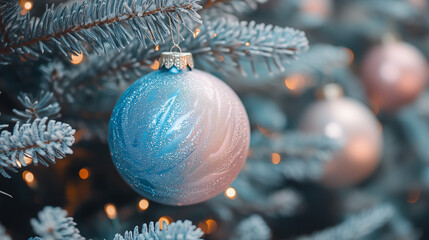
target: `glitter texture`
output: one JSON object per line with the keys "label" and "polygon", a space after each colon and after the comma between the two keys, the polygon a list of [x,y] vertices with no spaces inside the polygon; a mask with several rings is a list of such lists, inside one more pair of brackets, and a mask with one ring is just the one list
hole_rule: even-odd
{"label": "glitter texture", "polygon": [[217,78],[207,73],[198,70],[186,71],[179,71],[174,67],[169,70],[164,68],[140,78],[121,96],[114,109],[109,126],[109,144],[114,164],[125,181],[140,194],[154,201],[170,205],[188,205],[204,201],[224,191],[239,173],[245,162],[249,146],[250,134],[248,118],[241,101],[227,85]]}

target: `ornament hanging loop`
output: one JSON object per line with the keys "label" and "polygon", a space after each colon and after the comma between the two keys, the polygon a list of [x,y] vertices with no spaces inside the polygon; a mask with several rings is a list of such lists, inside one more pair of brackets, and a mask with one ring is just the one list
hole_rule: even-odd
{"label": "ornament hanging loop", "polygon": [[174,45],[170,48],[170,52],[173,52],[174,49],[178,49],[181,54],[182,52],[182,50],[179,45],[176,44]]}
{"label": "ornament hanging loop", "polygon": [[169,23],[171,35],[173,46],[170,51],[175,47],[178,47],[180,50],[181,53],[181,50],[179,46],[180,42],[180,27],[179,20],[179,16],[177,13],[177,44],[174,38],[174,34],[173,30],[172,21],[170,16],[168,17],[169,19]]}
{"label": "ornament hanging loop", "polygon": [[[168,17],[170,26],[171,36],[173,46],[171,47],[169,52],[163,52],[160,57],[159,62],[159,69],[163,68],[169,69],[175,66],[178,70],[182,70],[188,68],[192,70],[194,67],[194,63],[193,58],[191,53],[187,52],[182,52],[180,45],[179,47],[180,41],[180,31],[179,16],[177,13],[177,42],[175,41],[173,29],[172,20],[170,16]],[[178,52],[173,52],[174,48],[178,50]]]}

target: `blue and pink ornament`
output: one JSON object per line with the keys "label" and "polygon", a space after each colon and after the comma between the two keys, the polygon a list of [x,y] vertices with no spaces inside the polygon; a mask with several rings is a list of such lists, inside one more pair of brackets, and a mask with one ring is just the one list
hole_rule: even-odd
{"label": "blue and pink ornament", "polygon": [[188,53],[167,52],[162,54],[160,61],[160,69],[139,79],[127,89],[118,101],[113,111],[109,126],[109,144],[114,164],[122,177],[134,190],[151,200],[170,205],[189,205],[205,201],[224,191],[239,173],[245,163],[248,153],[250,136],[249,121],[243,105],[232,89],[219,79],[205,72],[193,69],[192,55]]}

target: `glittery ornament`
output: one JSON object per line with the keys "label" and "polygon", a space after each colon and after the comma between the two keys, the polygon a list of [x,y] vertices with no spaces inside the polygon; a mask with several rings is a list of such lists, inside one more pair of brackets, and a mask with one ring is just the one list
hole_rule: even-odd
{"label": "glittery ornament", "polygon": [[144,196],[154,201],[170,205],[188,205],[204,201],[224,191],[239,173],[245,162],[249,146],[250,134],[248,118],[240,99],[227,85],[217,78],[205,72],[189,68],[192,64],[192,57],[187,59],[186,54],[164,53],[160,60],[161,69],[142,77],[129,87],[116,104],[109,124],[109,144],[114,164],[123,178],[131,187]]}
{"label": "glittery ornament", "polygon": [[409,103],[413,102],[424,89],[427,83],[426,74],[427,74],[425,58],[416,48],[409,44],[401,42],[390,42],[376,47],[369,51],[363,62],[363,67],[362,72],[364,85],[372,102],[381,109],[389,111],[394,111]]}
{"label": "glittery ornament", "polygon": [[310,106],[303,115],[300,128],[303,132],[315,134],[322,134],[332,138],[337,139],[344,144],[343,148],[334,155],[333,159],[325,163],[322,182],[325,186],[334,188],[345,187],[358,183],[368,177],[374,170],[378,164],[380,156],[382,144],[381,132],[377,121],[374,116],[367,108],[357,101],[347,98],[342,97],[319,101]]}

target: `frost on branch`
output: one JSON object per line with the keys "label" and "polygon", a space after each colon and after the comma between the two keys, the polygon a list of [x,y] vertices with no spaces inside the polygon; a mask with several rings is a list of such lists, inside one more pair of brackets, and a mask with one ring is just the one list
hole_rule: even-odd
{"label": "frost on branch", "polygon": [[177,24],[176,16],[179,16],[179,22],[189,29],[195,24],[201,24],[200,17],[197,12],[201,7],[197,4],[197,0],[179,0],[175,1],[153,0],[92,0],[74,3],[70,6],[61,4],[47,8],[45,12],[40,18],[32,17],[28,12],[25,16],[21,16],[18,1],[3,1],[0,7],[2,42],[0,49],[0,62],[5,63],[21,59],[35,59],[46,53],[50,53],[58,49],[65,57],[82,52],[87,54],[86,45],[98,52],[105,49],[105,43],[116,49],[122,48],[134,39],[138,39],[143,47],[147,47],[146,39],[153,44],[164,42],[164,33],[171,32],[164,20],[171,16],[173,25]]}
{"label": "frost on branch", "polygon": [[143,224],[141,233],[140,234],[137,225],[133,231],[126,231],[123,237],[121,234],[116,234],[114,240],[147,240],[156,239],[163,240],[176,239],[197,240],[201,239],[203,232],[189,221],[187,220],[183,221],[183,222],[179,220],[168,225],[161,230],[158,222],[155,224],[152,222],[149,223],[149,227],[147,224]]}
{"label": "frost on branch", "polygon": [[37,100],[31,96],[27,94],[21,93],[18,97],[18,99],[25,109],[26,110],[22,111],[15,109],[12,111],[18,116],[12,120],[16,121],[25,121],[28,123],[35,119],[46,117],[57,116],[59,115],[60,108],[59,103],[53,100],[53,93],[49,92],[44,92],[42,91],[39,96]]}
{"label": "frost on branch", "polygon": [[[242,74],[258,70],[258,75],[267,75],[283,71],[285,66],[293,60],[308,47],[308,41],[303,32],[294,29],[243,21],[230,21],[222,19],[207,22],[201,26],[199,34],[187,32],[181,33],[186,41],[182,41],[181,48],[193,54],[197,68],[216,73],[225,74],[238,71]],[[90,86],[99,87],[105,87],[110,83],[116,83],[126,81],[133,81],[154,69],[153,63],[158,59],[161,52],[170,50],[171,44],[159,45],[159,49],[147,48],[138,41],[134,41],[118,53],[113,49],[108,50],[106,56],[100,58],[95,54],[89,55],[86,64],[67,67],[62,63],[54,62],[41,67],[43,74],[44,81],[54,84],[53,89],[58,95],[71,96],[80,89],[89,90]],[[164,38],[168,37],[167,33]]]}
{"label": "frost on branch", "polygon": [[263,219],[258,215],[253,215],[248,218],[245,219],[239,224],[234,233],[234,236],[230,239],[233,240],[267,240],[271,239],[271,231],[269,227]]}
{"label": "frost on branch", "polygon": [[373,232],[377,229],[381,227],[391,220],[394,216],[396,211],[394,207],[389,203],[379,205],[355,215],[349,217],[342,223],[334,227],[314,233],[311,236],[301,237],[297,240],[326,240],[337,239],[348,240],[359,239],[364,237]]}
{"label": "frost on branch", "polygon": [[[31,225],[34,232],[45,240],[61,240],[65,239],[70,240],[84,240],[85,238],[81,236],[79,231],[76,227],[76,223],[74,222],[72,217],[67,217],[67,212],[59,207],[54,207],[48,206],[38,213],[38,219],[31,219]],[[37,237],[33,239],[38,239]]]}
{"label": "frost on branch", "polygon": [[19,122],[15,124],[12,132],[5,130],[1,131],[0,136],[0,173],[6,177],[11,177],[6,173],[5,168],[16,172],[15,168],[27,165],[24,159],[26,157],[31,158],[33,162],[36,166],[39,162],[47,167],[47,161],[55,163],[55,158],[63,159],[68,154],[72,154],[73,150],[69,147],[74,143],[74,135],[75,131],[70,125],[52,120],[48,121],[46,117],[42,119],[36,119],[31,123],[20,124]]}
{"label": "frost on branch", "polygon": [[12,238],[10,238],[10,236],[6,233],[6,229],[0,224],[0,239],[3,240],[12,240]]}

